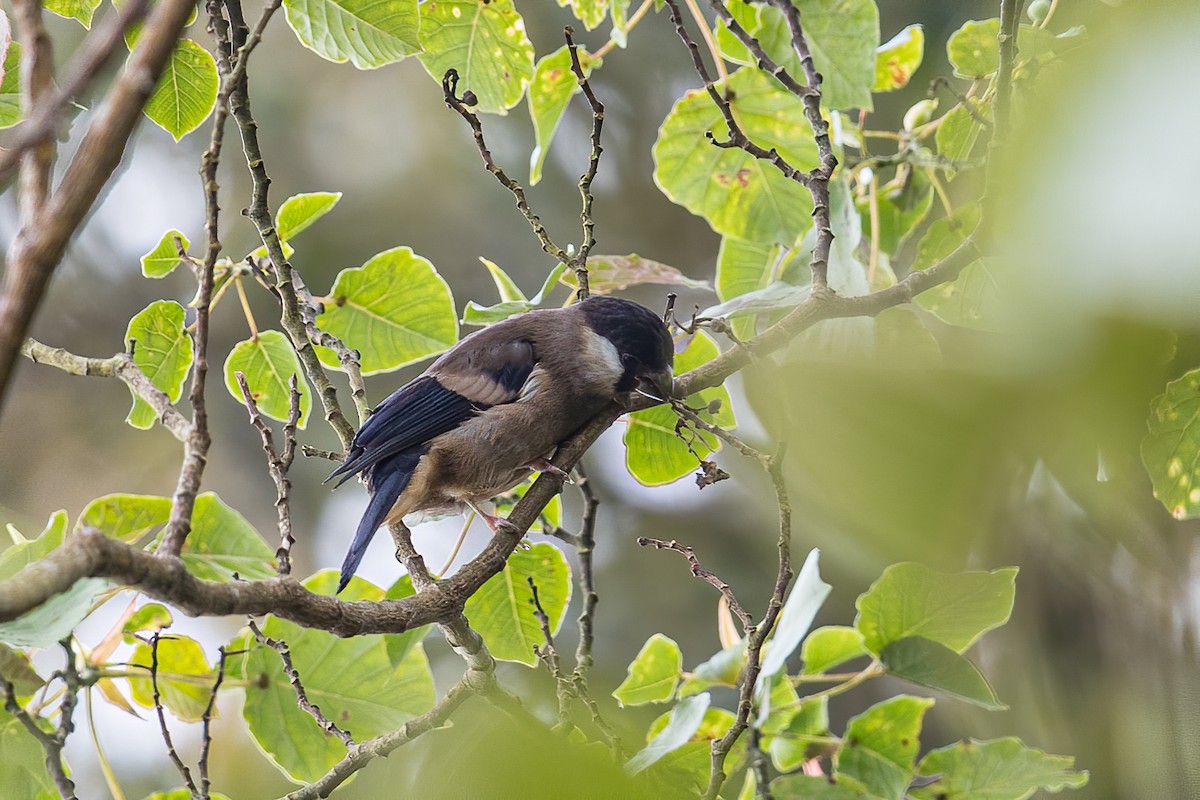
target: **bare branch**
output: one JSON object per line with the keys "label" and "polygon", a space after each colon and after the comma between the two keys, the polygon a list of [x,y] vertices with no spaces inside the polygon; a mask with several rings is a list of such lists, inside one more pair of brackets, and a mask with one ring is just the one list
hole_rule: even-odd
{"label": "bare branch", "polygon": [[226,648],[223,646],[218,648],[219,655],[216,671],[216,678],[213,685],[208,702],[203,712],[201,721],[202,725],[201,750],[198,761],[197,767],[200,777],[200,796],[206,799],[210,797],[210,783],[208,765],[212,742],[210,726],[215,710],[218,693],[225,677],[225,666],[227,655]]}
{"label": "bare branch", "polygon": [[729,606],[742,624],[743,630],[747,631],[753,628],[753,621],[737,599],[730,585],[708,570],[701,566],[693,549],[689,546],[681,544],[675,540],[667,541],[649,537],[638,537],[636,541],[639,546],[650,546],[660,550],[670,550],[679,553],[684,556],[690,566],[692,575],[705,581],[718,590],[725,599]]}
{"label": "bare branch", "polygon": [[[52,44],[43,22],[41,0],[14,0],[15,21],[22,47],[19,66],[22,108],[35,109],[52,90],[54,82]],[[20,224],[28,226],[44,206],[50,192],[51,173],[57,147],[54,139],[46,137],[20,155],[19,192]]]}
{"label": "bare branch", "polygon": [[146,401],[155,410],[159,422],[181,441],[186,441],[190,430],[190,424],[179,412],[165,393],[158,389],[136,365],[128,354],[118,354],[105,359],[83,357],[72,353],[62,348],[51,347],[33,339],[26,339],[22,344],[21,353],[35,363],[53,366],[72,375],[117,378],[126,384],[134,394]]}
{"label": "bare branch", "polygon": [[266,636],[252,619],[247,624],[259,644],[270,648],[276,651],[282,663],[284,673],[288,678],[296,695],[298,706],[312,717],[325,732],[337,737],[349,748],[354,746],[354,741],[350,733],[342,729],[332,721],[326,717],[319,707],[310,701],[302,683],[301,678],[292,661],[290,650],[284,641]]}
{"label": "bare branch", "polygon": [[582,68],[573,35],[572,27],[567,26],[564,31],[571,61],[571,68],[592,110],[591,147],[588,166],[578,183],[582,203],[580,216],[582,224],[582,237],[581,246],[569,265],[574,270],[579,288],[576,295],[579,300],[586,299],[590,292],[587,269],[587,258],[595,244],[592,213],[593,197],[591,186],[597,172],[602,151],[601,136],[605,113],[604,107],[593,91]]}
{"label": "bare branch", "polygon": [[149,644],[151,652],[150,677],[153,695],[153,703],[159,723],[161,734],[171,760],[193,797],[198,795],[198,790],[188,767],[184,764],[175,747],[165,717],[158,681],[158,647],[161,635],[156,631],[151,636]]}
{"label": "bare branch", "polygon": [[4,709],[19,721],[26,730],[42,747],[45,753],[45,764],[63,800],[76,800],[74,784],[66,774],[62,761],[62,744],[55,736],[45,732],[22,706],[17,702],[15,686],[0,674],[0,690],[3,694]]}

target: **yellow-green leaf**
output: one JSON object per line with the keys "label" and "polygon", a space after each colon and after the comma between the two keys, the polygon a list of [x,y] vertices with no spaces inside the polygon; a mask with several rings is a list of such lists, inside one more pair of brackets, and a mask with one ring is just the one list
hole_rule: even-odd
{"label": "yellow-green leaf", "polygon": [[527,551],[518,550],[511,555],[502,571],[490,579],[466,601],[465,614],[487,644],[496,659],[523,663],[532,666],[538,662],[532,648],[544,646],[544,637],[536,615],[529,578],[536,584],[540,603],[549,620],[551,632],[556,634],[564,618],[572,590],[569,565],[561,551],[550,543],[536,543]]}
{"label": "yellow-green leaf", "polygon": [[[337,336],[348,346],[360,352],[362,373],[367,375],[394,370],[446,350],[457,341],[458,329],[453,299],[448,285],[429,261],[417,255],[409,247],[398,247],[375,255],[361,267],[341,271],[329,293],[330,300],[317,321],[319,327]],[[333,351],[321,348],[317,350],[323,363],[333,368],[341,365]]]}
{"label": "yellow-green leaf", "polygon": [[419,58],[430,75],[440,82],[448,69],[456,69],[460,77],[458,92],[472,91],[477,101],[475,111],[504,113],[520,101],[532,77],[534,68],[534,49],[525,31],[524,21],[510,0],[438,0],[421,4],[421,38],[424,50]]}
{"label": "yellow-green leaf", "polygon": [[[537,62],[529,87],[528,105],[535,132],[535,146],[530,159],[530,186],[535,185],[540,181],[544,161],[550,145],[571,97],[581,91],[578,81],[571,68],[569,49],[565,45]],[[581,48],[579,52],[580,63],[585,75],[589,74],[595,62]]]}
{"label": "yellow-green leaf", "polygon": [[64,18],[77,20],[85,29],[90,29],[95,10],[99,7],[101,0],[46,0],[43,4],[44,9]]}
{"label": "yellow-green leaf", "polygon": [[205,48],[190,39],[182,39],[174,52],[144,109],[146,116],[173,136],[178,141],[205,121],[214,108],[219,87],[219,81],[215,60]]}
{"label": "yellow-green leaf", "polygon": [[14,41],[9,44],[3,59],[3,76],[0,80],[0,129],[11,127],[21,121],[24,116],[21,97],[19,68],[21,47],[19,43]]}
{"label": "yellow-green leaf", "polygon": [[889,41],[878,46],[875,65],[875,79],[872,88],[872,92],[889,92],[902,88],[907,85],[913,74],[922,63],[924,47],[924,34],[922,25],[914,24],[904,28]]}
{"label": "yellow-green leaf", "polygon": [[216,676],[205,655],[202,646],[195,640],[186,636],[162,635],[157,644],[157,668],[155,680],[151,680],[149,670],[155,659],[151,644],[139,643],[128,661],[136,671],[129,679],[131,694],[134,701],[146,708],[154,707],[154,684],[158,687],[161,703],[179,719],[185,721],[200,721],[209,701]]}
{"label": "yellow-green leaf", "polygon": [[284,7],[288,22],[303,45],[327,60],[339,63],[349,61],[359,69],[374,69],[421,51],[419,38],[420,20],[417,0],[285,0]]}
{"label": "yellow-green leaf", "polygon": [[182,262],[179,247],[176,242],[177,238],[185,252],[190,246],[190,242],[184,234],[176,229],[172,229],[163,234],[158,244],[151,250],[142,256],[140,262],[143,275],[149,278],[162,278],[171,273]]}
{"label": "yellow-green leaf", "polygon": [[647,641],[628,668],[626,678],[612,694],[623,707],[669,701],[673,696],[682,672],[682,656],[678,643],[662,634],[654,634]]}
{"label": "yellow-green leaf", "polygon": [[[662,125],[654,148],[655,182],[672,201],[705,218],[716,232],[748,241],[793,245],[811,225],[812,200],[806,188],[784,176],[777,168],[736,148],[718,148],[705,138],[709,130],[719,139],[727,139],[727,129],[721,113],[704,90],[693,90],[676,103]],[[765,148],[775,148],[792,167],[809,170],[817,164],[817,150],[800,100],[759,69],[742,68],[729,77],[729,87],[735,95],[731,105],[735,120],[751,140]]]}
{"label": "yellow-green leaf", "polygon": [[[184,326],[185,311],[176,301],[155,301],[131,319],[125,337],[125,347],[132,350],[133,362],[172,403],[179,400],[193,360],[192,341]],[[143,399],[132,392],[133,404],[126,421],[133,427],[145,430],[151,428],[157,419],[157,412]]]}
{"label": "yellow-green leaf", "polygon": [[290,409],[290,380],[295,375],[300,393],[300,407],[299,428],[304,429],[313,403],[297,356],[286,336],[277,330],[261,331],[258,337],[239,342],[232,350],[226,360],[224,370],[226,387],[237,401],[245,402],[234,373],[242,372],[260,411],[265,415],[286,422]]}

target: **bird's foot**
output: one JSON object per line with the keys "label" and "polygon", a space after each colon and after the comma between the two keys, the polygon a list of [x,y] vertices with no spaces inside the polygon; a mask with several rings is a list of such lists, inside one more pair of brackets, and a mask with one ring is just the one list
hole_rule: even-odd
{"label": "bird's foot", "polygon": [[[494,534],[504,533],[510,535],[520,535],[519,527],[507,519],[499,516],[487,513],[475,503],[469,502],[467,504],[472,510],[476,512]],[[529,549],[528,543],[522,538],[519,546],[523,549]]]}
{"label": "bird's foot", "polygon": [[574,484],[573,480],[568,472],[563,470],[544,458],[540,458],[532,461],[526,466],[530,469],[539,472],[548,472],[562,478],[565,483]]}

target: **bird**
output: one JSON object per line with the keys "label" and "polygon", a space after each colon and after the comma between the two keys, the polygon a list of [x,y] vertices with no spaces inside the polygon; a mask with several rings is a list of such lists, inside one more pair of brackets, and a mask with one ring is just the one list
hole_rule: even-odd
{"label": "bird", "polygon": [[342,463],[325,480],[339,479],[335,489],[357,474],[367,486],[369,500],[341,568],[339,593],[349,584],[378,528],[418,511],[453,512],[468,507],[479,513],[494,532],[506,522],[481,511],[479,504],[514,487],[534,471],[567,475],[549,462],[557,446],[614,399],[633,390],[663,401],[670,399],[673,382],[674,343],[669,331],[659,315],[632,300],[597,294],[563,308],[530,310],[473,332],[433,362],[425,371],[383,400],[356,433]]}

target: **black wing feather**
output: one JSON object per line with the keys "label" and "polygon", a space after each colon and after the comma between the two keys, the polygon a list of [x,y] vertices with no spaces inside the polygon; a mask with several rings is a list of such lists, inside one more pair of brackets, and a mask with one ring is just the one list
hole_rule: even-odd
{"label": "black wing feather", "polygon": [[396,454],[423,444],[440,434],[451,430],[481,408],[465,397],[441,385],[436,378],[426,375],[414,380],[384,400],[367,420],[354,438],[348,458],[326,480],[341,476],[339,486],[351,477]]}

